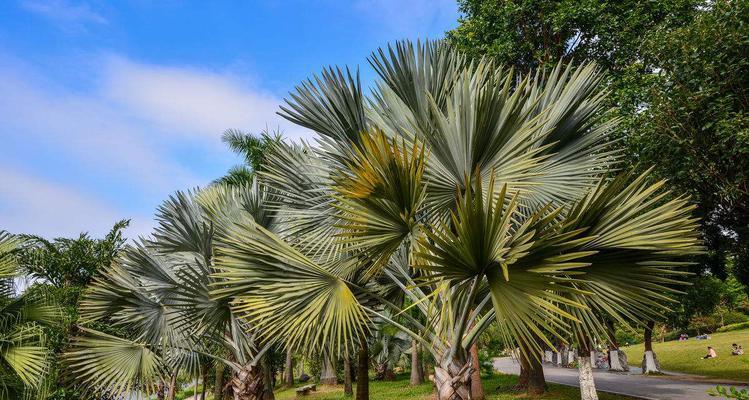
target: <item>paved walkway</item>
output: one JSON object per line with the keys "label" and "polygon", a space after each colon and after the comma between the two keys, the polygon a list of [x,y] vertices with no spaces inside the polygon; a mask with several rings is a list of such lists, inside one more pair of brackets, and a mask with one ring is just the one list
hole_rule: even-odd
{"label": "paved walkway", "polygon": [[[623,373],[616,373],[594,369],[594,378],[597,390],[651,400],[699,400],[718,399],[707,395],[707,391],[715,388],[716,383],[708,383],[647,376]],[[571,386],[579,387],[578,378],[578,371],[574,369],[563,368],[544,364],[544,373],[546,381]],[[512,358],[495,358],[493,362],[495,370],[507,374],[519,374],[519,365]]]}

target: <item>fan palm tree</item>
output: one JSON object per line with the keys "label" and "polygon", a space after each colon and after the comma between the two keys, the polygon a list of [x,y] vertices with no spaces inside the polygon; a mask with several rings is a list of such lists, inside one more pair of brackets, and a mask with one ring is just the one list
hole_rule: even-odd
{"label": "fan palm tree", "polygon": [[61,322],[62,314],[60,308],[38,295],[16,294],[14,279],[19,276],[19,265],[15,254],[21,245],[21,239],[0,230],[0,400],[6,400],[26,398],[44,398],[52,352],[45,346],[45,336],[43,327],[56,325]]}
{"label": "fan palm tree", "polygon": [[[393,255],[405,250],[410,268],[421,272],[404,290],[424,289],[419,304],[438,309],[435,325],[409,333],[433,350],[436,360],[435,377],[439,399],[470,399],[470,364],[467,350],[490,321],[497,321],[506,342],[518,345],[524,366],[539,371],[542,348],[576,335],[583,343],[595,337],[604,340],[603,316],[627,323],[633,314],[657,315],[679,279],[680,258],[700,251],[688,200],[671,194],[662,182],[650,183],[648,172],[636,177],[628,172],[612,178],[618,155],[611,145],[616,121],[608,119],[599,85],[602,77],[595,65],[558,67],[547,76],[519,76],[487,59],[469,60],[439,41],[415,45],[405,42],[377,51],[369,60],[380,78],[371,97],[363,96],[358,75],[332,68],[296,88],[280,115],[319,134],[317,146],[277,146],[261,177],[278,197],[275,206],[284,217],[283,228],[274,233],[258,225],[232,224],[216,242],[216,266],[225,286],[220,293],[234,297],[234,311],[246,317],[262,336],[284,337],[289,345],[330,346],[340,351],[362,341],[374,316],[382,316],[382,308],[399,309],[367,286],[368,282],[386,272]],[[489,303],[490,312],[478,306]]]}
{"label": "fan palm tree", "polygon": [[82,321],[90,322],[108,318],[112,324],[132,333],[129,337],[119,338],[84,328],[66,357],[67,364],[76,381],[93,392],[125,393],[136,391],[156,392],[162,399],[164,394],[160,384],[180,370],[194,376],[204,375],[210,361],[227,365],[235,371],[229,384],[236,400],[273,398],[270,376],[263,373],[261,356],[268,347],[255,339],[253,328],[233,313],[229,305],[231,299],[211,297],[210,291],[223,285],[213,274],[213,240],[216,231],[220,231],[227,222],[260,224],[273,230],[275,215],[263,206],[268,194],[255,183],[248,185],[232,187],[217,185],[195,192],[179,192],[160,207],[157,216],[158,225],[151,240],[143,240],[131,247],[88,288],[80,305]]}

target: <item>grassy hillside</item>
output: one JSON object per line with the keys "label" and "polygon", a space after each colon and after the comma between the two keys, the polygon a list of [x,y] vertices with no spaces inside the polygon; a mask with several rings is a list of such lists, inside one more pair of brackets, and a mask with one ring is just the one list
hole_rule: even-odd
{"label": "grassy hillside", "polygon": [[[410,387],[408,375],[400,375],[396,381],[390,382],[370,382],[370,400],[432,400],[433,385],[429,382],[417,387]],[[517,376],[503,375],[496,375],[483,381],[488,400],[528,399],[529,397],[522,393],[513,392],[510,388],[517,383]],[[551,384],[549,392],[536,399],[576,400],[580,398],[579,389],[559,385]],[[342,387],[318,387],[318,392],[307,397],[312,400],[349,400],[353,397],[343,396]],[[276,391],[276,400],[287,400],[295,398],[295,393],[293,389]],[[599,400],[622,400],[629,399],[628,397],[605,394],[599,394]]]}
{"label": "grassy hillside", "polygon": [[[710,340],[696,340],[692,338],[685,342],[673,341],[662,343],[654,343],[654,349],[664,370],[693,374],[740,381],[749,382],[749,329],[729,332],[712,334]],[[644,346],[640,344],[623,348],[627,355],[631,365],[639,365],[642,359]],[[738,343],[746,349],[747,354],[740,356],[731,356],[731,343]],[[717,358],[704,360],[700,358],[707,353],[707,346],[713,346],[718,354]]]}

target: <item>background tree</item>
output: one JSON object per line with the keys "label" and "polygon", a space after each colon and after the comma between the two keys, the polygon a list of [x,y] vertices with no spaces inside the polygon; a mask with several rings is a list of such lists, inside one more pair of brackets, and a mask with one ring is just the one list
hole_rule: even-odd
{"label": "background tree", "polygon": [[[460,26],[446,35],[451,43],[476,57],[486,55],[525,71],[535,66],[549,70],[560,56],[566,62],[573,60],[595,60],[608,75],[603,83],[612,94],[606,99],[612,114],[621,120],[615,135],[621,138],[621,149],[628,155],[622,160],[637,168],[655,167],[654,174],[668,180],[682,193],[690,194],[698,207],[696,213],[701,219],[701,232],[707,251],[690,270],[700,275],[710,275],[724,280],[730,275],[735,275],[748,291],[746,254],[749,248],[747,238],[749,165],[747,124],[749,44],[748,2],[722,0],[710,2],[698,0],[647,1],[643,0],[612,1],[518,0],[460,0]],[[705,287],[688,291],[686,297],[679,296],[678,304],[703,301],[693,295],[709,290]],[[688,317],[669,320],[679,328],[688,328]],[[694,279],[696,287],[710,280]]]}
{"label": "background tree", "polygon": [[630,145],[638,160],[656,165],[656,172],[693,197],[698,206],[697,213],[702,219],[702,233],[709,251],[701,261],[696,272],[710,271],[715,276],[723,280],[732,272],[744,285],[749,285],[749,160],[749,2],[718,0],[700,10],[689,23],[679,27],[660,26],[645,38],[642,48],[643,62],[654,71],[642,112],[632,118],[637,129],[632,131]]}
{"label": "background tree", "polygon": [[282,141],[282,133],[278,130],[271,132],[266,129],[262,131],[257,135],[234,129],[228,129],[222,135],[222,141],[233,151],[238,155],[244,158],[245,163],[231,168],[226,175],[216,180],[215,183],[219,183],[231,185],[239,185],[251,183],[255,173],[261,170],[264,163],[266,155],[270,147]]}

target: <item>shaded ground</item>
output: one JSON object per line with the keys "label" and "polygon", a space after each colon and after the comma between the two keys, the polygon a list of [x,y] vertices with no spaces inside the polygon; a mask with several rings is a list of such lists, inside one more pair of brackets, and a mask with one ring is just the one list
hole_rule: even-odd
{"label": "shaded ground", "polygon": [[[691,339],[682,342],[672,341],[661,343],[654,343],[654,349],[660,361],[662,368],[666,370],[749,383],[749,330],[736,331],[712,334],[710,340],[699,340]],[[622,348],[626,353],[631,364],[638,366],[642,359],[643,344]],[[730,356],[732,342],[740,344],[746,349],[747,353],[741,356]],[[715,348],[719,358],[705,360],[701,358],[707,351],[707,345]]]}
{"label": "shaded ground", "polygon": [[[415,387],[409,386],[409,375],[399,375],[397,380],[392,382],[370,382],[370,400],[432,400],[433,388],[431,382]],[[525,394],[512,391],[511,389],[517,382],[517,376],[507,375],[495,375],[490,378],[482,380],[487,396],[487,400],[503,400],[530,399]],[[560,385],[550,385],[549,392],[540,397],[529,397],[535,399],[576,400],[580,398],[579,389]],[[341,386],[332,387],[318,386],[318,392],[307,397],[312,400],[351,400],[352,397],[347,397],[343,395]],[[276,400],[282,400],[295,399],[294,389],[276,390]],[[599,400],[632,400],[628,397],[606,394],[602,394]]]}
{"label": "shaded ground", "polygon": [[[696,382],[688,379],[688,377],[680,376],[675,379],[668,377],[656,377],[622,373],[613,373],[603,370],[593,370],[597,390],[621,394],[646,399],[669,400],[699,400],[716,399],[707,394],[708,390],[714,389],[715,383]],[[578,371],[574,369],[562,368],[549,365],[544,365],[544,373],[548,382],[578,387]],[[502,373],[513,374],[519,374],[519,366],[515,361],[509,358],[496,358],[494,362],[494,369]]]}

